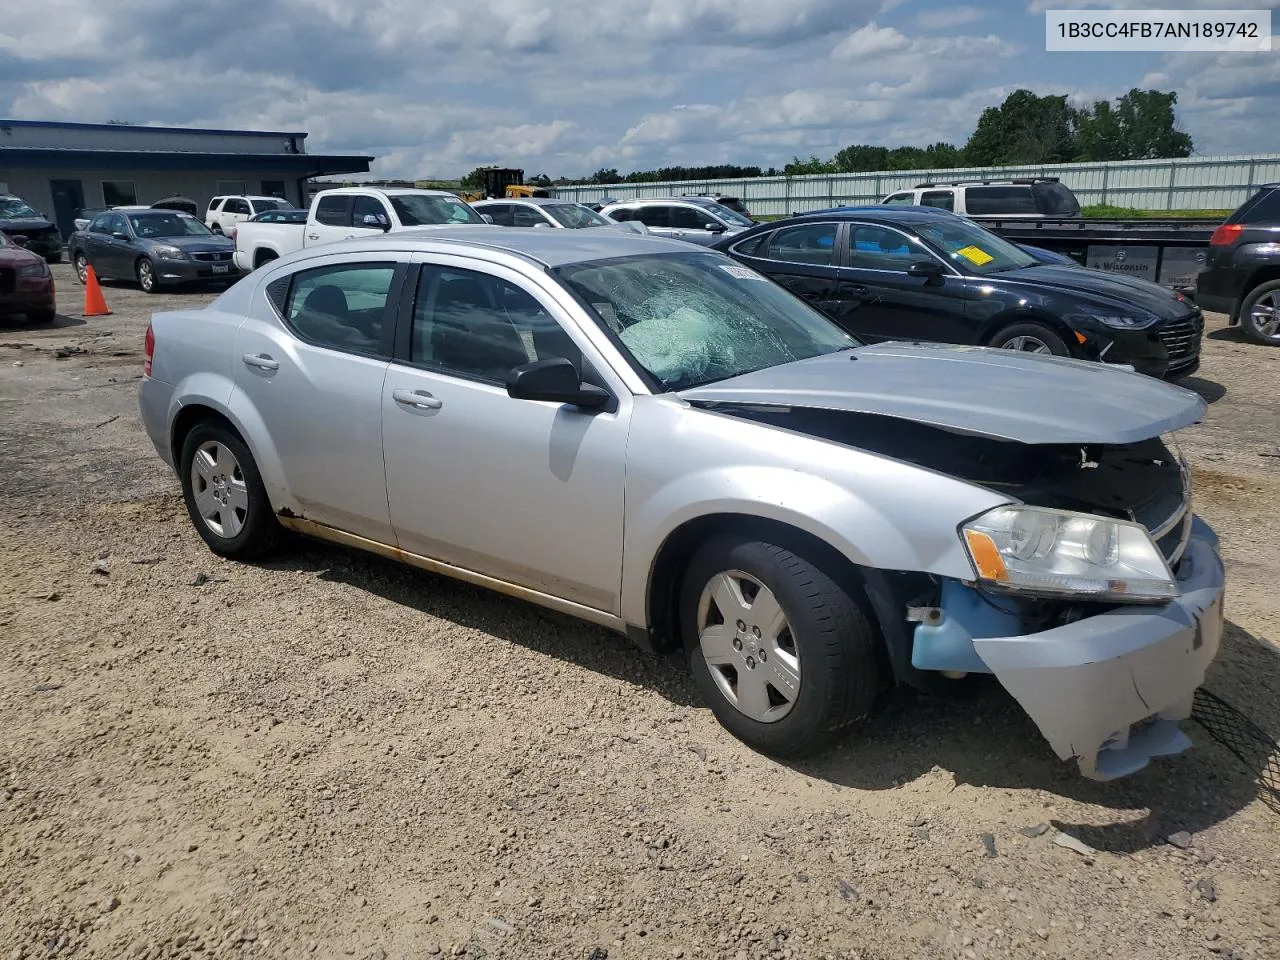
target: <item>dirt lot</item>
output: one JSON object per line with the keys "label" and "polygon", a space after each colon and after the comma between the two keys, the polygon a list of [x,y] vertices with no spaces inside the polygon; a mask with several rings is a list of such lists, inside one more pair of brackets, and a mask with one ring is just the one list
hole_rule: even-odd
{"label": "dirt lot", "polygon": [[[222,563],[203,547],[186,520],[175,486],[144,438],[135,409],[143,333],[151,309],[206,303],[207,293],[160,295],[108,286],[112,316],[36,329],[0,324],[0,793],[0,960],[37,957],[678,958],[1118,958],[1280,957],[1280,816],[1260,799],[1256,774],[1193,723],[1194,750],[1111,786],[1081,781],[998,689],[956,703],[897,695],[834,756],[786,767],[745,749],[718,727],[677,662],[650,659],[614,636],[511,600],[314,543],[260,567]],[[1198,388],[1211,402],[1209,415],[1184,438],[1197,472],[1199,508],[1220,531],[1229,566],[1228,639],[1207,686],[1272,734],[1280,733],[1280,444],[1280,352],[1244,344],[1215,319]],[[80,291],[65,266],[56,268],[63,309],[78,314]],[[1054,844],[1059,829],[1094,847],[1090,857]]]}

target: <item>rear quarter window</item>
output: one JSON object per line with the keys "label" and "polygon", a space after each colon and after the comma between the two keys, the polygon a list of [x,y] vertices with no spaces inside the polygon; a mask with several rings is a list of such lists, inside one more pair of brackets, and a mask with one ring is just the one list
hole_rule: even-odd
{"label": "rear quarter window", "polygon": [[1272,188],[1264,188],[1247,201],[1228,218],[1228,223],[1259,223],[1280,224],[1280,189]]}
{"label": "rear quarter window", "polygon": [[1080,211],[1079,202],[1070,189],[1060,183],[1040,183],[1032,186],[1033,194],[1038,198],[1042,212],[1047,216],[1060,216],[1065,217],[1078,215]]}

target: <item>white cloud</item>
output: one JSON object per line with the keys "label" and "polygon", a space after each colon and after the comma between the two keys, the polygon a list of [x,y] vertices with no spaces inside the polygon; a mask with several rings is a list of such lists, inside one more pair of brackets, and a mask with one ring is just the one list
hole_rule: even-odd
{"label": "white cloud", "polygon": [[925,30],[946,30],[981,20],[988,16],[989,11],[973,6],[945,6],[938,9],[920,11],[914,18],[915,25]]}

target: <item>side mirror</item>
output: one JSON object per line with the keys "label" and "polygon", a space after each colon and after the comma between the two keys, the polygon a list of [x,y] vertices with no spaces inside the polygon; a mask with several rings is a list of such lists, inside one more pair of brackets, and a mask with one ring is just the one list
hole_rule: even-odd
{"label": "side mirror", "polygon": [[491,225],[495,223],[493,216],[489,214],[485,213],[480,213],[481,219],[486,223]]}
{"label": "side mirror", "polygon": [[390,230],[390,224],[385,219],[373,214],[365,214],[362,219],[362,226],[370,228],[378,228],[386,232]]}
{"label": "side mirror", "polygon": [[717,223],[708,223],[704,225],[704,229],[709,232],[716,234],[723,234],[727,229],[724,225]]}
{"label": "side mirror", "polygon": [[114,231],[111,236],[115,239],[123,241],[127,241],[130,239],[128,234],[124,232],[120,231]]}
{"label": "side mirror", "polygon": [[907,269],[907,276],[924,279],[928,284],[941,282],[944,272],[941,264],[935,261],[918,261],[911,264]]}
{"label": "side mirror", "polygon": [[506,383],[508,395],[515,399],[542,401],[571,404],[588,409],[601,408],[610,401],[610,393],[596,386],[582,382],[577,367],[567,358],[552,357],[516,367],[508,373]]}

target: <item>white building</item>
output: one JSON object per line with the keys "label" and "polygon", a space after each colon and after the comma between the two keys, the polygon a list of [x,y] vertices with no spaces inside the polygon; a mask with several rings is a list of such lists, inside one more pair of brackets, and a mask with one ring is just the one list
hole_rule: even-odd
{"label": "white building", "polygon": [[313,177],[368,172],[372,157],[314,155],[305,152],[306,133],[180,128],[118,124],[94,124],[0,119],[0,193],[15,194],[56,222],[65,239],[74,229],[73,221],[79,210],[129,204],[148,204],[175,195],[195,200],[202,215],[211,197],[223,194],[277,195],[301,206],[307,201],[306,182]]}

